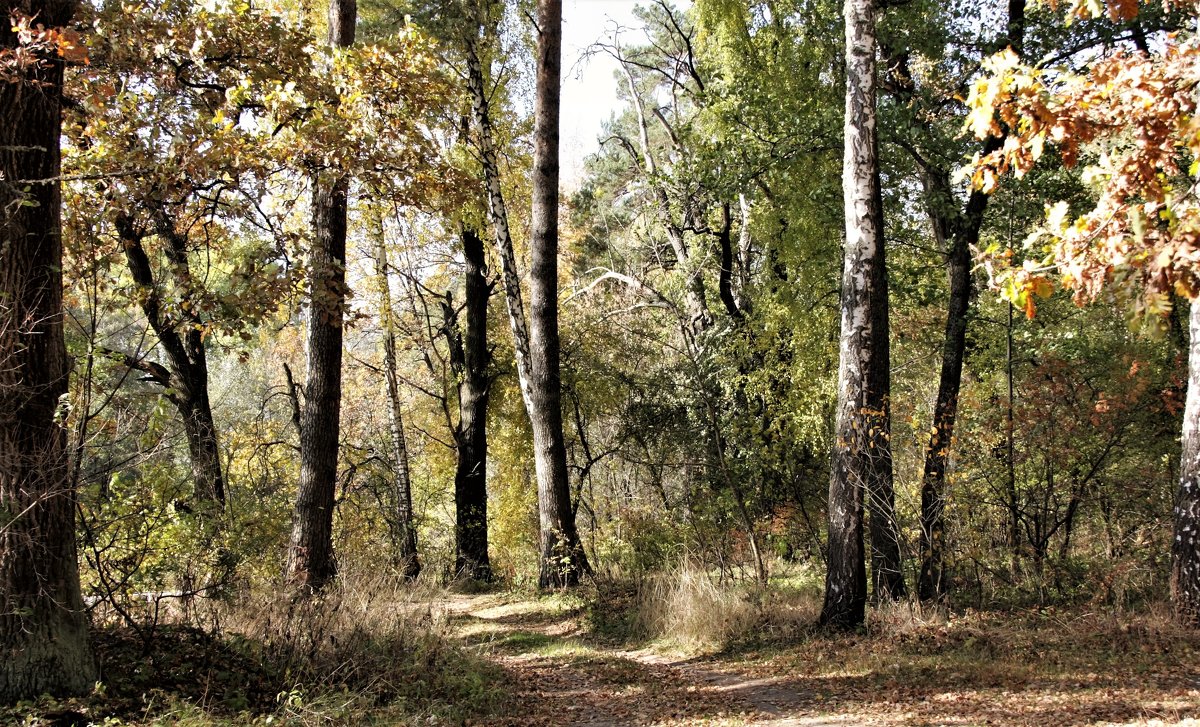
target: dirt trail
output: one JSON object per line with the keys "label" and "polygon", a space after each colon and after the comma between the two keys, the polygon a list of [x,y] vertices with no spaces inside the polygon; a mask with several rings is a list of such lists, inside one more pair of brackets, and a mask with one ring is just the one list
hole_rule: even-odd
{"label": "dirt trail", "polygon": [[850,723],[819,715],[812,700],[799,685],[784,678],[754,678],[725,669],[708,660],[671,658],[648,650],[628,651],[592,636],[582,613],[551,600],[523,601],[496,595],[456,596],[445,607],[462,640],[505,669],[513,696],[505,713],[484,723],[494,725],[588,725],[596,727],[623,725],[755,725],[820,727]]}

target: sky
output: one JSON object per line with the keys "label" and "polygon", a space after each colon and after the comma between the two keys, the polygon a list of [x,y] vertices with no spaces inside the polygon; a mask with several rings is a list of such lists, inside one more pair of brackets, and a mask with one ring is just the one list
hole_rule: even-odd
{"label": "sky", "polygon": [[633,10],[640,0],[563,0],[563,78],[560,125],[561,143],[561,175],[563,188],[568,191],[577,189],[582,175],[584,158],[598,149],[597,138],[604,122],[625,105],[617,100],[616,61],[601,52],[585,60],[581,57],[591,44],[610,37],[615,23],[631,29],[632,36],[640,26],[633,16]]}

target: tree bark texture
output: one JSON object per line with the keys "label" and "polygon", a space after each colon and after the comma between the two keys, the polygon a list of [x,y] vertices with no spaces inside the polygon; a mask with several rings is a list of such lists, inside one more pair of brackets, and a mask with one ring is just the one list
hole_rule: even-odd
{"label": "tree bark texture", "polygon": [[533,432],[538,489],[541,552],[540,587],[574,586],[587,567],[577,530],[571,502],[561,404],[560,341],[558,321],[558,268],[559,134],[562,20],[562,0],[539,0],[537,7],[538,40],[532,192],[530,298],[531,407],[529,411]]}
{"label": "tree bark texture", "polygon": [[[63,64],[52,57],[24,72],[20,82],[0,82],[0,704],[45,694],[68,695],[85,693],[94,683],[97,670],[87,642],[87,625],[81,597],[75,538],[75,495],[69,482],[65,429],[59,419],[61,402],[67,394],[68,364],[63,328],[60,151]],[[69,24],[76,7],[73,1],[27,0],[4,6],[32,16],[50,28]],[[0,50],[13,48],[17,34],[0,33]]]}
{"label": "tree bark texture", "polygon": [[[313,237],[309,260],[310,317],[306,345],[307,366],[300,432],[300,476],[285,578],[297,588],[313,591],[321,589],[337,574],[332,541],[332,524],[337,475],[340,420],[343,319],[346,292],[345,261],[349,178],[335,169],[313,175]],[[350,47],[355,40],[356,0],[330,0],[328,44],[337,47]]]}
{"label": "tree bark texture", "polygon": [[487,310],[492,288],[487,281],[484,243],[475,230],[464,227],[461,234],[465,263],[465,330],[458,329],[452,306],[448,305],[447,328],[452,369],[458,381],[459,420],[455,432],[457,458],[455,475],[456,545],[456,577],[480,581],[491,580],[487,523],[487,442],[486,419],[491,383],[488,371],[491,357],[487,342]]}
{"label": "tree bark texture", "polygon": [[1182,432],[1182,457],[1179,489],[1176,497],[1170,584],[1171,595],[1177,617],[1183,623],[1192,627],[1200,627],[1200,302],[1193,301],[1191,305],[1188,371],[1188,386]]}
{"label": "tree bark texture", "polygon": [[[846,72],[847,76],[843,178],[846,241],[842,283],[839,387],[828,503],[828,543],[826,588],[821,623],[838,628],[853,628],[865,619],[866,583],[863,532],[864,499],[891,485],[886,288],[875,122],[875,9],[871,0],[845,0]],[[882,574],[876,573],[877,588]]]}
{"label": "tree bark texture", "polygon": [[397,369],[396,337],[392,306],[387,249],[382,216],[377,219],[375,259],[375,270],[380,297],[380,322],[383,335],[384,371],[389,404],[389,424],[393,458],[392,467],[394,504],[395,510],[393,514],[395,543],[403,575],[408,580],[416,579],[420,572],[416,532],[412,502],[410,467],[405,435]]}
{"label": "tree bark texture", "polygon": [[533,185],[533,218],[531,228],[531,326],[527,326],[505,202],[503,197],[486,93],[475,33],[467,37],[468,85],[476,124],[495,242],[501,265],[510,324],[512,329],[520,389],[532,427],[538,487],[541,560],[539,582],[544,587],[574,585],[588,568],[576,529],[570,499],[562,424],[557,319],[557,237],[558,107],[561,43],[561,2],[541,2],[538,6],[539,42]]}
{"label": "tree bark texture", "polygon": [[949,281],[949,294],[943,346],[942,364],[929,444],[926,453],[922,482],[920,542],[921,566],[918,584],[918,596],[923,601],[941,600],[945,592],[944,573],[944,529],[945,485],[951,446],[953,438],[965,351],[967,320],[971,291],[971,263],[970,250],[964,238],[958,234],[951,236],[947,257],[947,273]]}
{"label": "tree bark texture", "polygon": [[[191,309],[183,314],[186,318],[173,321],[162,309],[160,289],[143,242],[145,234],[130,220],[123,218],[117,221],[117,229],[124,251],[128,270],[139,291],[141,308],[166,355],[170,374],[166,380],[156,379],[168,392],[167,397],[179,412],[188,446],[193,477],[194,497],[199,503],[210,502],[222,505],[225,499],[225,486],[217,432],[212,413],[208,382],[207,359],[201,320]],[[155,227],[165,247],[170,270],[181,290],[189,290],[192,284],[185,238],[177,232],[164,212]]]}

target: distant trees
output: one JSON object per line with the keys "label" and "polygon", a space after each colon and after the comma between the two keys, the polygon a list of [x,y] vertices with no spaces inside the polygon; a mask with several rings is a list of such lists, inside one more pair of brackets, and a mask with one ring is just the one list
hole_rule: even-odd
{"label": "distant trees", "polygon": [[79,57],[69,30],[76,3],[36,1],[5,5],[19,31],[0,34],[0,412],[0,601],[0,704],[47,694],[69,695],[85,693],[94,683],[97,669],[89,649],[76,555],[75,526],[76,494],[69,479],[64,420],[69,364],[64,340],[63,311],[60,138],[65,56]]}

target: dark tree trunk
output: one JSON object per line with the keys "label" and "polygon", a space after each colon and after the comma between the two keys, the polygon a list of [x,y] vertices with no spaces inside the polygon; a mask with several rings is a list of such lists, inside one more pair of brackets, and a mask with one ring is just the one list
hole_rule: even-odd
{"label": "dark tree trunk", "polygon": [[889,302],[884,231],[884,213],[876,144],[873,181],[875,217],[874,223],[875,253],[870,272],[872,279],[868,293],[871,319],[871,347],[870,362],[866,367],[865,412],[870,425],[867,434],[871,454],[867,474],[866,510],[869,516],[868,525],[871,547],[872,594],[876,601],[900,599],[907,593],[903,572],[899,541],[899,527],[895,513],[890,424],[890,349]]}
{"label": "dark tree trunk", "polygon": [[934,410],[933,429],[925,461],[921,493],[921,521],[920,538],[921,566],[918,588],[919,598],[924,601],[941,599],[945,592],[943,573],[944,553],[944,496],[945,482],[956,417],[964,356],[971,283],[970,252],[964,241],[956,235],[949,251],[947,266],[950,287],[940,381]]}
{"label": "dark tree trunk", "polygon": [[587,568],[571,504],[561,404],[560,343],[558,320],[558,271],[559,133],[562,0],[539,0],[537,7],[538,48],[534,136],[533,200],[530,236],[531,258],[530,283],[530,333],[531,381],[529,402],[537,472],[541,550],[540,587],[574,586]]}
{"label": "dark tree trunk", "polygon": [[[97,671],[87,641],[87,624],[81,599],[75,536],[75,495],[69,481],[65,430],[58,420],[60,402],[67,392],[68,364],[63,332],[61,211],[59,146],[63,68],[62,62],[53,57],[15,82],[0,82],[0,420],[0,705],[45,694],[83,694],[93,685]],[[75,3],[32,0],[5,6],[36,17],[36,21],[55,28],[71,21]],[[15,33],[0,33],[0,52],[14,47]]]}
{"label": "dark tree trunk", "polygon": [[846,236],[841,298],[841,332],[838,398],[828,503],[828,565],[821,623],[838,628],[852,628],[864,621],[866,598],[865,552],[863,539],[864,495],[874,492],[885,478],[890,482],[891,457],[888,439],[886,291],[878,285],[885,279],[882,230],[878,194],[878,167],[875,122],[875,8],[872,0],[845,0],[846,77],[845,136],[843,183]]}
{"label": "dark tree trunk", "polygon": [[[308,362],[300,429],[300,476],[285,578],[296,587],[310,591],[320,590],[337,574],[332,542],[332,523],[335,498],[340,420],[343,319],[346,291],[345,278],[348,178],[335,169],[313,175],[313,239],[309,258],[310,294],[309,324],[306,345]],[[328,44],[347,48],[355,42],[356,0],[330,0]]]}
{"label": "dark tree trunk", "polygon": [[926,195],[937,238],[947,252],[947,272],[949,288],[939,387],[934,408],[933,428],[926,454],[922,481],[920,542],[921,566],[918,584],[918,597],[924,601],[936,601],[944,598],[944,530],[945,484],[954,432],[966,345],[966,334],[972,287],[970,246],[976,243],[988,197],[978,192],[972,192],[965,217],[956,219],[949,206],[954,204],[947,177],[940,170],[926,172]]}
{"label": "dark tree trunk", "polygon": [[[939,387],[934,409],[933,428],[926,454],[922,482],[922,499],[920,541],[921,567],[918,584],[918,596],[923,601],[940,601],[945,595],[944,565],[945,555],[944,531],[945,484],[954,432],[966,346],[966,334],[972,287],[970,250],[978,241],[989,197],[978,190],[972,191],[963,210],[959,212],[950,186],[948,170],[932,167],[922,158],[926,204],[938,243],[945,250],[949,290]],[[1025,0],[1008,0],[1007,43],[1018,53],[1022,51],[1025,28]],[[911,100],[915,91],[905,57],[892,60],[893,77],[902,95]],[[1004,139],[992,137],[984,144],[983,155],[1001,147]]]}
{"label": "dark tree trunk", "polygon": [[[730,318],[734,321],[740,323],[745,319],[734,291],[733,281],[734,269],[734,258],[732,240],[732,218],[729,204],[725,203],[722,207],[722,227],[717,232],[720,254],[720,265],[718,285],[719,296]],[[745,219],[743,219],[742,235],[746,235],[745,224]]]}
{"label": "dark tree trunk", "polygon": [[[185,313],[185,320],[171,320],[162,310],[160,288],[143,243],[145,235],[129,218],[119,218],[116,225],[124,249],[127,267],[141,297],[140,306],[166,355],[170,373],[168,378],[150,377],[169,391],[167,397],[179,411],[188,447],[193,476],[194,497],[199,502],[225,503],[225,487],[217,433],[212,413],[208,384],[207,357],[201,330],[203,323],[192,309]],[[156,226],[158,236],[162,239],[169,265],[177,285],[183,290],[190,290],[192,285],[186,239],[177,233],[166,214],[160,211]],[[141,362],[130,361],[131,366],[140,367]]]}
{"label": "dark tree trunk", "polygon": [[393,475],[394,517],[388,519],[394,522],[394,538],[401,569],[406,580],[415,580],[421,571],[417,547],[417,535],[413,512],[410,469],[404,427],[397,370],[396,337],[392,306],[387,249],[382,216],[377,219],[375,260],[377,281],[380,297],[380,322],[383,334],[384,369],[389,405],[389,425],[393,456]]}
{"label": "dark tree trunk", "polygon": [[1174,512],[1175,518],[1170,585],[1176,615],[1181,622],[1192,627],[1200,627],[1200,531],[1200,302],[1192,302],[1190,318],[1190,347],[1188,365],[1189,378],[1182,433],[1182,452],[1180,482]]}
{"label": "dark tree trunk", "polygon": [[492,289],[485,276],[486,264],[483,241],[474,229],[464,228],[461,234],[465,263],[465,331],[455,331],[456,320],[452,307],[448,305],[447,336],[450,341],[451,365],[458,381],[459,420],[455,433],[457,452],[455,479],[456,539],[456,577],[480,581],[491,580],[487,525],[487,447],[486,418],[491,382],[488,372],[491,358],[487,343],[487,308]]}

